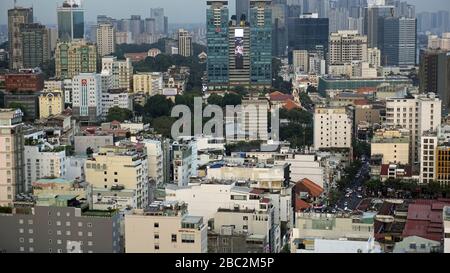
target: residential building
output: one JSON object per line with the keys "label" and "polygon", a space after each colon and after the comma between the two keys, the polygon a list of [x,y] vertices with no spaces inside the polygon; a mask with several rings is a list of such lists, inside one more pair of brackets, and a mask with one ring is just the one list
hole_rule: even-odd
{"label": "residential building", "polygon": [[367,50],[368,62],[371,67],[377,68],[381,66],[381,51],[377,48],[368,48]]}
{"label": "residential building", "polygon": [[409,149],[410,141],[409,134],[409,130],[405,129],[381,129],[374,132],[374,135],[371,141],[371,156],[378,155],[382,156],[382,164],[386,164],[395,163],[409,165],[410,163],[409,159],[410,153]]}
{"label": "residential building", "polygon": [[441,243],[437,241],[430,240],[416,236],[410,236],[403,238],[402,242],[397,242],[394,247],[393,253],[439,253],[441,248]]}
{"label": "residential building", "polygon": [[410,163],[415,164],[419,163],[420,138],[424,132],[431,130],[435,131],[441,123],[441,100],[436,97],[434,93],[429,93],[426,95],[416,95],[411,98],[391,98],[386,100],[386,126],[399,126],[410,131]]}
{"label": "residential building", "polygon": [[128,58],[124,60],[117,60],[117,57],[113,56],[102,57],[102,71],[108,71],[112,74],[113,78],[113,89],[126,89],[128,93],[132,91],[131,86],[133,79],[133,67],[130,59]]}
{"label": "residential building", "polygon": [[21,40],[22,44],[22,48],[23,68],[33,68],[41,66],[48,61],[51,57],[50,33],[49,29],[44,26],[40,24],[34,23],[36,24],[29,24],[21,25],[20,30]]}
{"label": "residential building", "polygon": [[97,48],[95,44],[88,43],[84,40],[73,40],[70,42],[58,42],[55,52],[55,70],[56,78],[63,80],[66,79],[71,79],[81,73],[95,73],[97,69]]}
{"label": "residential building", "polygon": [[46,91],[42,93],[39,97],[39,117],[40,119],[49,117],[49,116],[61,114],[63,112],[64,108],[64,98],[63,93],[60,88],[58,91]]}
{"label": "residential building", "polygon": [[307,72],[309,71],[309,56],[308,51],[304,50],[294,50],[292,51],[293,59],[293,65],[295,69],[299,69],[300,71]]}
{"label": "residential building", "polygon": [[133,110],[133,106],[132,97],[125,89],[110,89],[107,91],[102,92],[101,96],[102,96],[101,100],[102,108],[102,118],[106,119],[108,115],[110,109],[114,107],[118,107],[123,109],[127,109],[131,111]]}
{"label": "residential building", "polygon": [[111,54],[115,52],[116,37],[115,36],[115,29],[113,25],[111,24],[99,24],[97,27],[97,41],[98,53],[100,57],[106,56]]}
{"label": "residential building", "polygon": [[66,165],[66,157],[65,146],[55,146],[46,142],[29,145],[25,145],[24,150],[25,172],[25,192],[31,192],[32,188],[32,183],[41,178],[57,178],[65,176]]}
{"label": "residential building", "polygon": [[66,0],[61,6],[57,8],[58,32],[58,40],[67,42],[76,39],[84,39],[84,30],[85,26],[84,21],[84,10],[82,6],[80,1],[74,0]]}
{"label": "residential building", "polygon": [[[431,132],[426,132],[421,136],[420,151],[420,183],[428,183],[436,180],[436,173],[437,169],[436,163],[438,159],[436,152],[437,147],[439,146],[438,137],[435,133]],[[440,162],[441,167],[443,162]]]}
{"label": "residential building", "polygon": [[191,214],[187,214],[186,204],[176,201],[154,202],[147,209],[141,210],[134,210],[133,214],[127,214],[125,217],[125,252],[131,253],[207,253],[207,225],[203,223],[203,217],[195,216],[191,216]]}
{"label": "residential building", "polygon": [[189,57],[193,55],[193,51],[192,38],[191,34],[187,31],[183,29],[179,29],[178,32],[178,43],[179,55],[186,57]]}
{"label": "residential building", "polygon": [[139,72],[137,74],[133,75],[133,92],[135,93],[142,92],[146,95],[152,96],[161,93],[163,88],[163,77],[161,72],[151,72],[147,73]]}
{"label": "residential building", "polygon": [[357,31],[339,31],[336,33],[331,33],[329,40],[329,65],[339,65],[356,61],[362,61],[364,62],[368,60],[367,41],[367,36],[359,35]]}
{"label": "residential building", "polygon": [[73,87],[72,100],[73,116],[78,119],[89,122],[95,122],[99,120],[102,114],[102,83],[100,74],[90,73],[81,73],[73,78]]}
{"label": "residential building", "polygon": [[54,196],[41,200],[33,207],[22,207],[12,208],[10,213],[0,213],[0,225],[3,227],[0,233],[0,249],[5,252],[10,253],[119,253],[123,251],[123,247],[120,232],[120,214],[116,211],[107,211],[103,212],[95,211],[90,211],[87,205],[76,200],[75,196],[60,195],[55,197]]}
{"label": "residential building", "polygon": [[91,184],[94,189],[98,188],[111,190],[122,191],[132,190],[133,194],[130,196],[132,203],[132,208],[146,208],[149,203],[149,191],[147,153],[139,153],[134,147],[123,145],[121,146],[109,146],[101,147],[98,153],[94,154],[92,158],[86,159],[85,168],[86,181]]}
{"label": "residential building", "polygon": [[8,206],[12,204],[16,197],[16,195],[24,192],[25,183],[24,168],[24,144],[22,122],[23,113],[18,109],[0,109],[0,189],[0,206]]}
{"label": "residential building", "polygon": [[314,148],[317,150],[321,149],[344,148],[352,148],[352,122],[345,108],[316,108],[314,115]]}
{"label": "residential building", "polygon": [[197,175],[197,149],[195,140],[189,140],[185,141],[180,139],[179,141],[175,141],[172,145],[171,154],[172,164],[171,168],[172,172],[172,181],[176,184],[180,186],[186,186],[189,182],[189,178]]}
{"label": "residential building", "polygon": [[157,186],[164,182],[163,171],[164,168],[163,149],[161,141],[159,140],[144,139],[142,142],[144,144],[147,151],[148,160],[148,178],[155,180]]}
{"label": "residential building", "polygon": [[29,8],[15,7],[15,8],[8,10],[8,31],[9,53],[9,68],[13,70],[24,68],[23,63],[23,48],[21,30],[21,24],[31,24],[33,21],[33,8]]}

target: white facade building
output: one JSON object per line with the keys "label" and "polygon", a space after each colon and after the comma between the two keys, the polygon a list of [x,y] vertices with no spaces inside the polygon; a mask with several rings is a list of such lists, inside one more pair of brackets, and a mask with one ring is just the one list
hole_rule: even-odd
{"label": "white facade building", "polygon": [[102,58],[102,71],[108,71],[112,74],[113,78],[113,89],[126,89],[129,93],[131,90],[131,85],[133,78],[133,68],[130,57],[125,60],[117,60],[117,57],[111,56],[107,56]]}
{"label": "white facade building", "polygon": [[73,112],[75,117],[82,119],[87,119],[90,121],[97,121],[102,114],[102,106],[101,102],[102,98],[102,82],[100,74],[92,73],[82,73],[73,78],[73,89],[72,98]]}
{"label": "white facade building", "polygon": [[340,148],[351,148],[352,142],[352,122],[345,108],[316,108],[314,115],[314,148],[317,150],[321,149]]}
{"label": "white facade building", "polygon": [[99,24],[97,27],[97,42],[98,52],[100,57],[105,56],[111,54],[115,52],[115,42],[116,44],[115,30],[114,26],[111,24],[106,23],[104,24]]}
{"label": "white facade building", "polygon": [[155,180],[157,185],[163,182],[164,177],[163,176],[163,153],[161,141],[157,140],[146,139],[141,142],[145,145],[147,151],[148,171],[148,177]]}
{"label": "white facade building", "polygon": [[108,115],[110,109],[114,107],[120,107],[118,108],[128,109],[132,111],[133,109],[132,99],[128,92],[122,89],[116,89],[114,90],[112,89],[107,92],[103,92],[102,95],[102,116],[105,120]]}

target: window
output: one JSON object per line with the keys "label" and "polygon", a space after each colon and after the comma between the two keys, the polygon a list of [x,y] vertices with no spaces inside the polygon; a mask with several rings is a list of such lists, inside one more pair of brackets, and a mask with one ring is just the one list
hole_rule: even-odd
{"label": "window", "polygon": [[31,225],[33,224],[33,220],[28,220],[28,224]]}
{"label": "window", "polygon": [[159,234],[154,234],[154,239],[159,239]]}
{"label": "window", "polygon": [[22,236],[20,239],[19,237],[19,242],[23,243],[24,242],[24,238]]}
{"label": "window", "polygon": [[19,224],[24,224],[24,220],[23,219],[19,219]]}
{"label": "window", "polygon": [[91,237],[92,237],[92,232],[88,232],[88,236]]}
{"label": "window", "polygon": [[89,227],[92,227],[92,223],[87,223],[88,228]]}
{"label": "window", "polygon": [[176,234],[172,234],[171,237],[171,241],[173,242],[177,242],[177,235]]}
{"label": "window", "polygon": [[19,233],[24,233],[24,229],[20,228],[22,229],[19,229]]}
{"label": "window", "polygon": [[66,222],[66,226],[70,227],[69,226],[71,225],[70,222]]}
{"label": "window", "polygon": [[29,252],[34,252],[34,248],[32,247],[30,247],[29,250]]}
{"label": "window", "polygon": [[157,244],[155,244],[154,248],[155,250],[159,250],[159,245]]}
{"label": "window", "polygon": [[29,229],[29,234],[33,234],[33,229]]}
{"label": "window", "polygon": [[52,253],[52,249],[50,247],[49,249],[49,253]]}
{"label": "window", "polygon": [[93,242],[92,241],[88,241],[88,246],[92,246],[93,244]]}
{"label": "window", "polygon": [[157,228],[159,228],[159,223],[155,222],[157,223],[154,223],[154,227]]}
{"label": "window", "polygon": [[81,236],[79,237],[83,236],[83,232],[81,231],[79,231],[78,234],[78,236]]}
{"label": "window", "polygon": [[62,253],[62,249],[58,249],[57,252],[58,253]]}
{"label": "window", "polygon": [[66,231],[66,235],[69,236],[71,235],[71,231]]}
{"label": "window", "polygon": [[82,227],[83,225],[83,223],[82,222],[78,222],[78,227]]}
{"label": "window", "polygon": [[34,243],[34,239],[33,238],[29,238],[29,243]]}
{"label": "window", "polygon": [[57,226],[61,226],[61,221],[57,221],[56,224]]}
{"label": "window", "polygon": [[57,244],[62,244],[62,241],[61,240],[57,240]]}
{"label": "window", "polygon": [[195,235],[191,234],[183,234],[181,235],[182,243],[194,243],[195,241]]}
{"label": "window", "polygon": [[57,230],[57,235],[61,235],[63,233],[59,230]]}
{"label": "window", "polygon": [[246,221],[248,220],[248,216],[243,216],[243,220]]}

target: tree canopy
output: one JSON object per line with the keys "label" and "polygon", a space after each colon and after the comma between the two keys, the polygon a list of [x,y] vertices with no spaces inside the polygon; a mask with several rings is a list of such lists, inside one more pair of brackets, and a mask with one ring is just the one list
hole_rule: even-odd
{"label": "tree canopy", "polygon": [[133,114],[133,112],[132,111],[128,109],[122,108],[116,106],[111,108],[110,108],[108,112],[107,119],[110,122],[116,120],[120,122],[124,122],[125,120],[129,120],[132,118]]}

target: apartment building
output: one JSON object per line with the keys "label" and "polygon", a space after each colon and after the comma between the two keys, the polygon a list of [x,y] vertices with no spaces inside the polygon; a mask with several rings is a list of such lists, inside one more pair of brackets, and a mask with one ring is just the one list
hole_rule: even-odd
{"label": "apartment building", "polygon": [[148,161],[148,178],[155,180],[157,186],[158,185],[164,182],[164,176],[163,167],[164,169],[163,149],[161,141],[159,140],[144,139],[141,143],[144,144],[147,151]]}
{"label": "apartment building", "polygon": [[371,156],[378,155],[382,156],[382,164],[386,164],[395,163],[409,165],[410,163],[409,158],[410,152],[409,154],[410,143],[409,134],[409,130],[403,129],[380,129],[375,132],[371,142]]}
{"label": "apartment building", "polygon": [[114,56],[107,56],[102,58],[102,71],[109,71],[113,78],[113,84],[112,89],[124,89],[130,92],[132,91],[133,73],[133,68],[130,57],[124,60],[119,60]]}
{"label": "apartment building", "polygon": [[151,72],[147,73],[139,72],[137,74],[133,75],[133,92],[135,93],[142,92],[146,95],[152,96],[161,93],[163,88],[163,77],[161,72]]}
{"label": "apartment building", "polygon": [[315,150],[337,148],[351,148],[352,142],[352,122],[350,117],[345,108],[340,107],[338,108],[316,108],[314,114],[314,146]]}
{"label": "apartment building", "polygon": [[110,109],[114,107],[118,107],[123,109],[127,109],[131,111],[133,110],[133,104],[132,97],[128,92],[126,89],[109,89],[107,92],[106,90],[100,95],[102,96],[101,100],[102,106],[102,119],[106,119],[108,115]]}
{"label": "apartment building", "polygon": [[108,55],[109,55],[115,52],[116,36],[115,38],[116,31],[113,25],[108,23],[103,23],[105,24],[99,24],[97,27],[97,35],[96,37],[99,56],[102,57]]}
{"label": "apartment building", "polygon": [[81,73],[73,78],[72,102],[73,114],[74,117],[82,121],[92,122],[96,122],[100,120],[102,113],[102,91],[103,93],[101,75],[94,73]]}
{"label": "apartment building", "polygon": [[58,42],[55,52],[55,67],[56,78],[61,79],[71,79],[81,73],[95,73],[97,69],[97,48],[95,44],[88,43],[84,40],[73,40],[70,42]]}
{"label": "apartment building", "polygon": [[132,214],[125,215],[125,253],[207,253],[207,226],[203,222],[203,218],[198,216],[193,216],[187,213],[187,206],[181,202],[173,201],[167,201],[163,202],[153,202],[147,209],[141,210],[134,210]]}
{"label": "apartment building", "polygon": [[331,33],[329,40],[329,65],[339,65],[356,61],[364,61],[364,62],[368,60],[367,41],[367,36],[360,35],[357,31],[350,30],[348,31],[339,31],[336,33]]}

